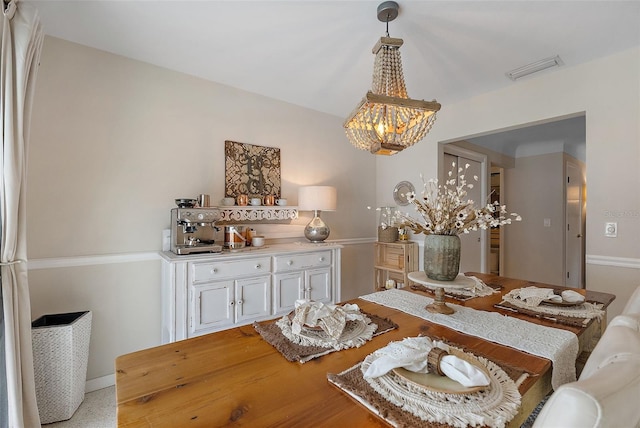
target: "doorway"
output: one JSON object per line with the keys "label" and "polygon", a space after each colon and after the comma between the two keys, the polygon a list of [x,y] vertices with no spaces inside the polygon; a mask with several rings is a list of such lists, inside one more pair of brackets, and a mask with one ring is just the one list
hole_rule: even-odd
{"label": "doorway", "polygon": [[[502,241],[502,230],[500,226],[490,228],[490,242],[489,265],[489,272],[496,275],[500,275],[503,262],[504,255],[502,250],[503,246]],[[501,193],[503,174],[503,168],[491,165],[490,182],[490,194],[489,199],[491,203],[500,202],[501,200]]]}
{"label": "doorway", "polygon": [[[440,143],[439,173],[441,178],[445,170],[444,153],[459,151],[458,156],[466,156],[474,152],[476,157],[484,156],[486,172],[480,176],[486,180],[487,191],[479,201],[484,202],[493,189],[499,201],[506,204],[508,212],[518,212],[524,221],[487,234],[485,242],[480,236],[480,253],[485,255],[480,264],[480,271],[552,284],[584,287],[584,268],[585,264],[584,235],[586,216],[586,116],[584,112],[575,114],[448,141]],[[574,183],[580,182],[582,187],[566,186],[567,176],[576,176]]]}
{"label": "doorway", "polygon": [[[467,190],[467,198],[476,201],[476,205],[484,205],[488,195],[487,188],[487,155],[463,149],[454,145],[444,145],[442,156],[442,163],[439,169],[439,182],[443,183],[448,179],[454,178],[458,180],[460,175],[464,172],[467,183],[474,183],[473,188]],[[467,234],[460,234],[461,249],[460,272],[479,272],[484,273],[488,272],[488,234],[485,229]],[[479,182],[475,183],[473,177],[477,177]],[[448,175],[451,170],[452,176]]]}

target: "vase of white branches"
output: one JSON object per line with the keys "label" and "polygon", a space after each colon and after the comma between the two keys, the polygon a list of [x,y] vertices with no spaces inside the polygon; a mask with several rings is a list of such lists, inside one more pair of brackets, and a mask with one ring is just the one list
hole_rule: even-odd
{"label": "vase of white branches", "polygon": [[[424,269],[427,276],[432,279],[442,281],[453,281],[459,273],[460,255],[460,241],[459,234],[466,234],[479,230],[509,224],[513,221],[520,221],[521,217],[516,213],[507,214],[506,205],[502,205],[497,201],[478,208],[473,200],[467,199],[467,190],[474,187],[474,183],[467,183],[466,172],[470,165],[466,164],[464,168],[459,167],[457,177],[453,177],[453,168],[448,174],[448,178],[444,185],[440,185],[436,179],[423,180],[424,185],[421,198],[416,197],[415,192],[410,192],[405,195],[406,199],[413,205],[422,218],[418,220],[406,214],[401,214],[402,225],[417,234],[425,234],[424,251]],[[478,176],[473,176],[474,181],[478,182]],[[455,168],[455,162],[451,166]]]}

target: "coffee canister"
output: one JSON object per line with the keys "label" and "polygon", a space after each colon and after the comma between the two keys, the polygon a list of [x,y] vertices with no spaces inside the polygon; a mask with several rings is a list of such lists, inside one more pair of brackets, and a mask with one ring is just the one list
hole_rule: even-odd
{"label": "coffee canister", "polygon": [[246,247],[245,226],[228,225],[224,227],[224,247],[230,249],[238,249]]}
{"label": "coffee canister", "polygon": [[197,199],[198,201],[198,205],[201,207],[210,207],[210,196],[207,194],[200,194]]}

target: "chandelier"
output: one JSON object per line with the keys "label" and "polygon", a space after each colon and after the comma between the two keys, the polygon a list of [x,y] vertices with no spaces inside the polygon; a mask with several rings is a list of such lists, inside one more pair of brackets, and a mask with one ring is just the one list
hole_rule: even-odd
{"label": "chandelier", "polygon": [[399,48],[404,43],[402,39],[389,37],[388,23],[397,17],[399,6],[395,1],[387,1],[380,4],[377,9],[378,19],[387,25],[386,37],[381,37],[372,50],[375,57],[372,87],[344,123],[347,137],[356,148],[369,151],[374,154],[392,155],[421,141],[432,127],[437,112],[442,106],[435,101],[414,100],[408,97],[402,70],[402,66]]}

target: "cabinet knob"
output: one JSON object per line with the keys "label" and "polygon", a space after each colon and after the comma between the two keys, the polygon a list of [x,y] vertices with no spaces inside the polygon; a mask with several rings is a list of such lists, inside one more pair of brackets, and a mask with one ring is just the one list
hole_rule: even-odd
{"label": "cabinet knob", "polygon": [[325,260],[325,257],[319,257],[319,261],[322,262],[326,261]]}
{"label": "cabinet knob", "polygon": [[262,267],[262,265],[260,264],[256,264],[255,268],[257,269],[261,269]]}
{"label": "cabinet knob", "polygon": [[293,265],[293,261],[292,260],[288,260],[287,263],[288,267],[289,266]]}
{"label": "cabinet knob", "polygon": [[214,274],[218,272],[218,269],[217,268],[213,268],[211,271],[212,274]]}
{"label": "cabinet knob", "polygon": [[233,301],[231,301],[230,304],[230,306],[233,306],[235,302]]}
{"label": "cabinet knob", "polygon": [[238,300],[237,303],[239,305],[240,305],[244,302],[242,300]]}

